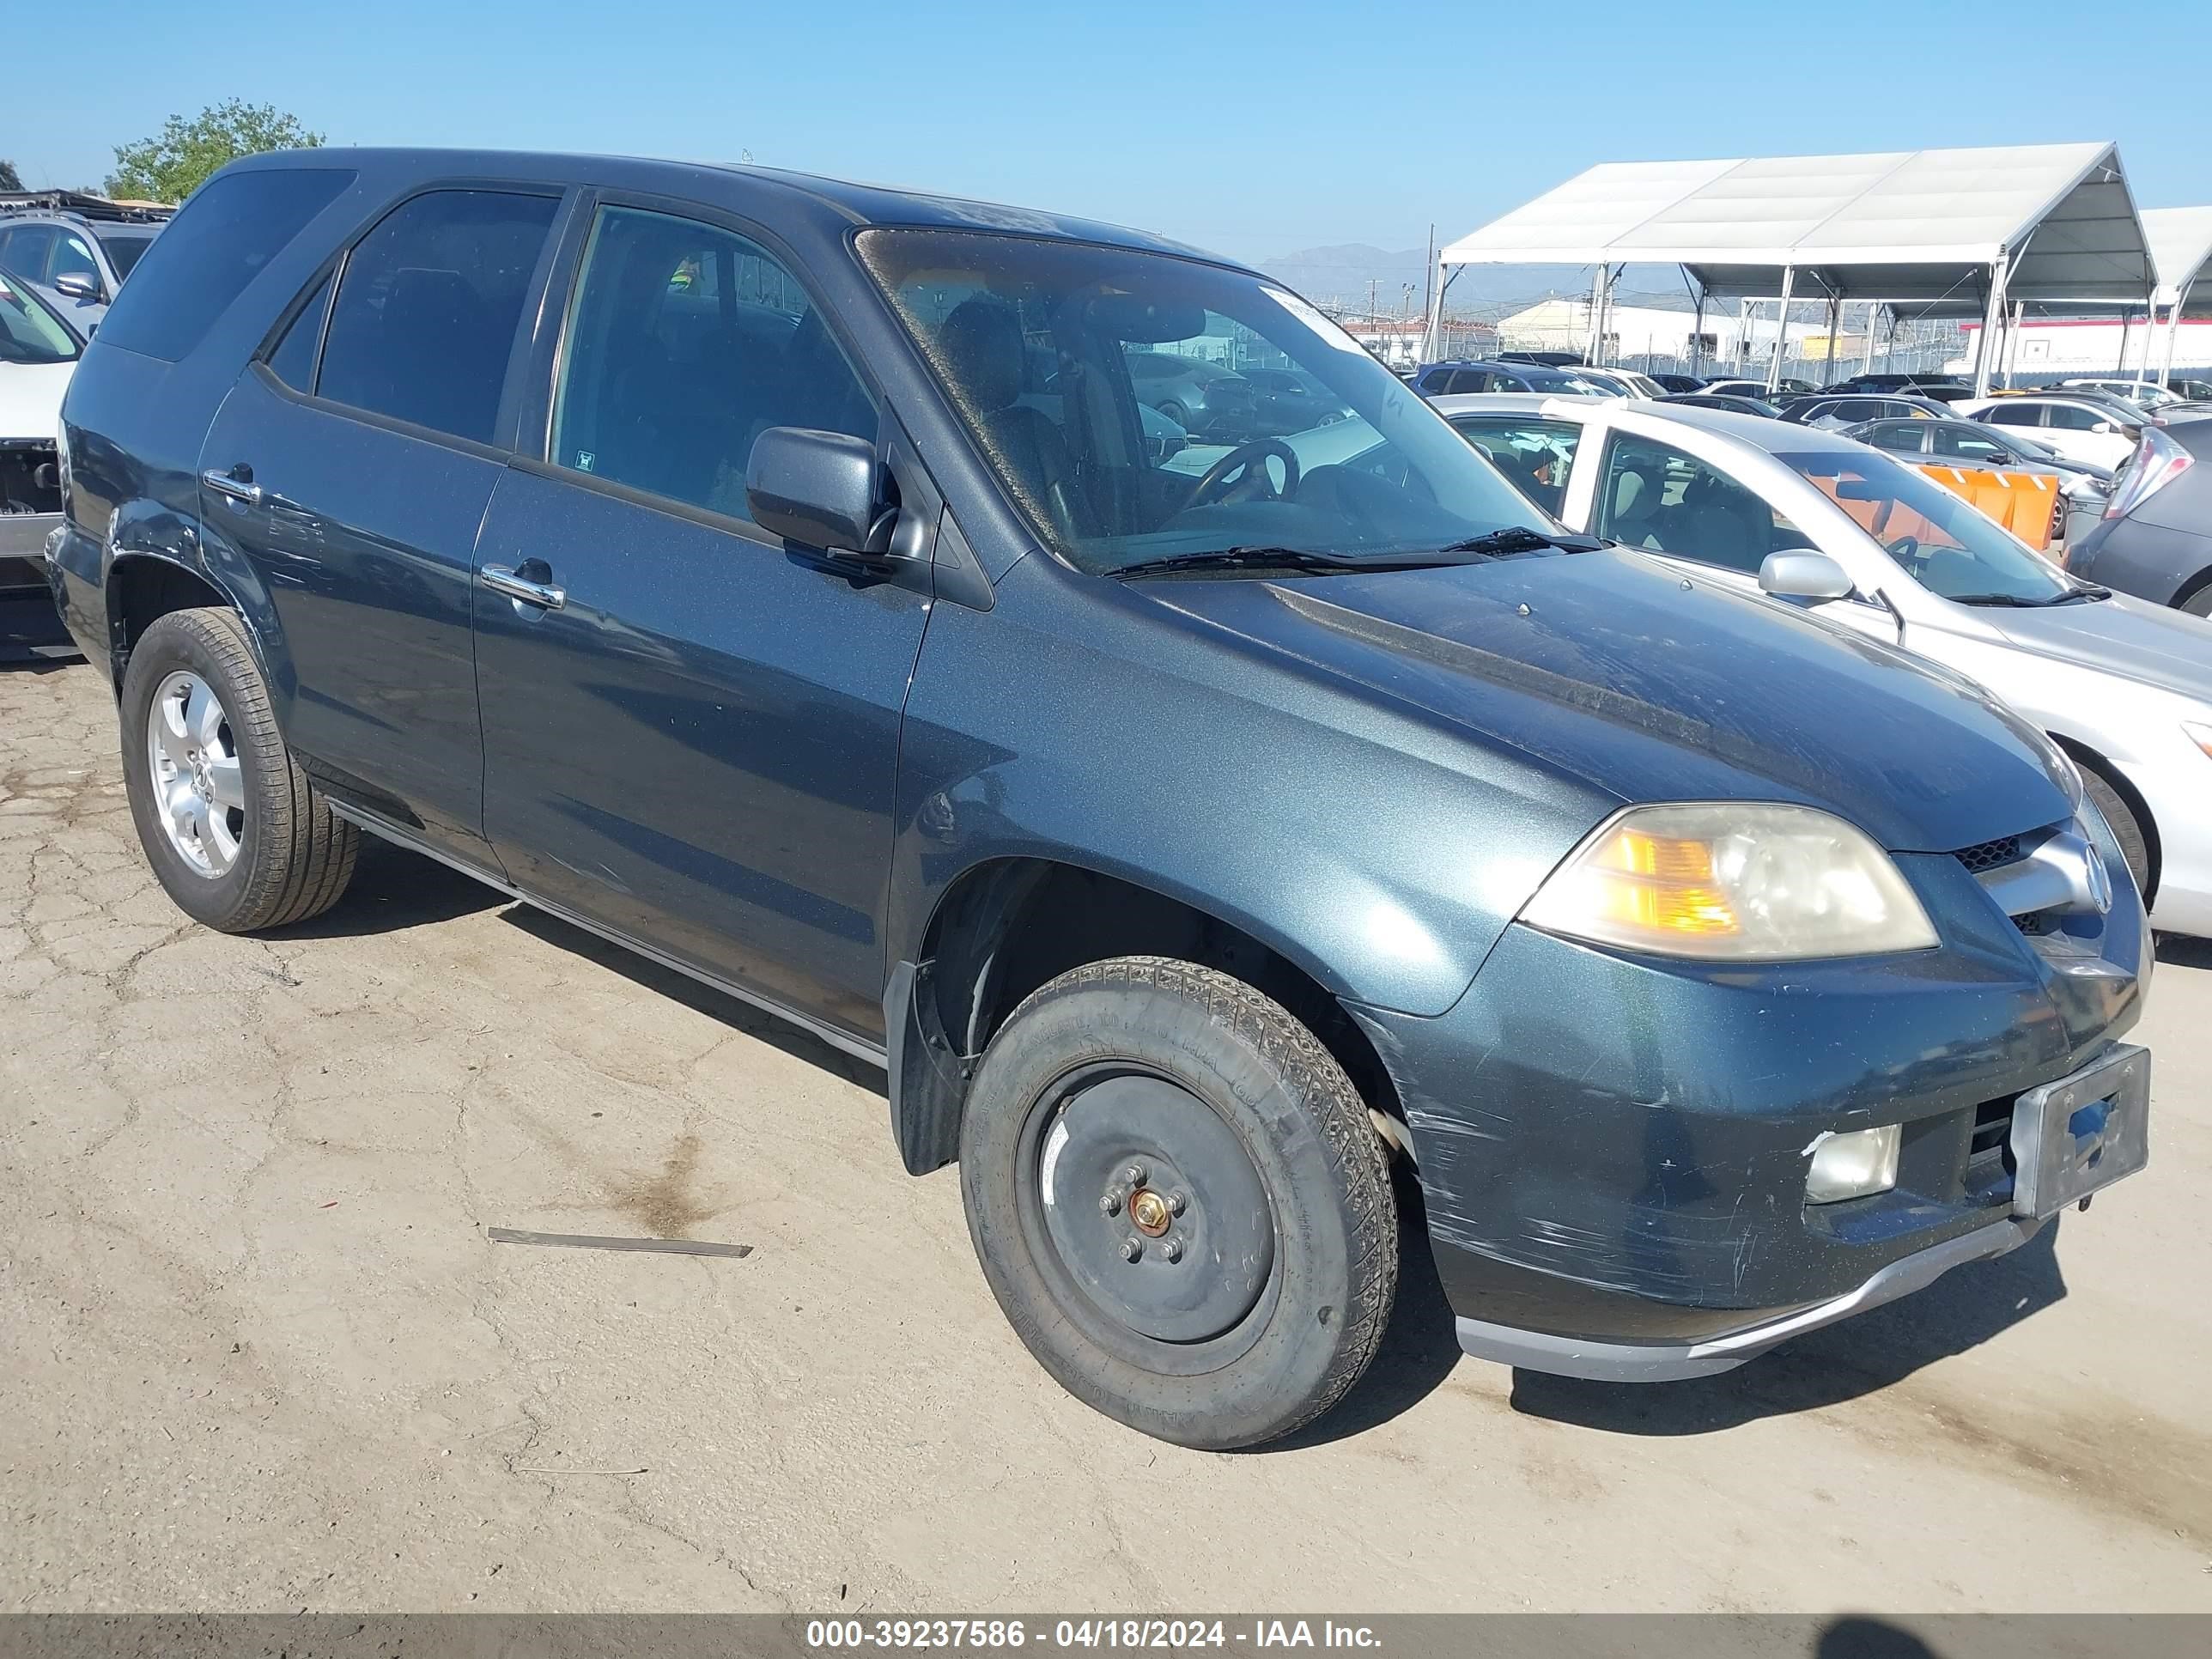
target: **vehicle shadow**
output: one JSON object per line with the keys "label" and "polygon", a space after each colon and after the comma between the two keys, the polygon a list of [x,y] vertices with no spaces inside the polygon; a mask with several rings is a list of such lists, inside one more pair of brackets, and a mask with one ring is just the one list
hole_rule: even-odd
{"label": "vehicle shadow", "polygon": [[293,926],[271,931],[267,937],[278,939],[340,939],[388,933],[445,921],[510,902],[501,893],[441,862],[364,832],[353,877],[343,898],[328,912]]}
{"label": "vehicle shadow", "polygon": [[1887,1620],[1863,1614],[1850,1614],[1836,1617],[1820,1630],[1814,1648],[1814,1659],[1937,1659],[1936,1652],[1919,1634]]}
{"label": "vehicle shadow", "polygon": [[667,998],[887,1100],[889,1083],[884,1069],[847,1054],[782,1019],[529,905],[516,902],[502,918],[525,933],[623,977],[659,996]]}
{"label": "vehicle shadow", "polygon": [[46,673],[84,661],[62,623],[51,599],[41,593],[27,597],[0,596],[0,668]]}
{"label": "vehicle shadow", "polygon": [[1364,1376],[1333,1410],[1295,1434],[1251,1449],[1261,1454],[1304,1449],[1359,1434],[1389,1421],[1413,1407],[1443,1382],[1462,1357],[1455,1334],[1454,1319],[1436,1267],[1418,1182],[1401,1161],[1393,1166],[1398,1206],[1400,1276],[1395,1305],[1380,1347]]}
{"label": "vehicle shadow", "polygon": [[2156,942],[2155,958],[2158,963],[2196,969],[2212,969],[2212,940],[2172,934],[2160,934]]}
{"label": "vehicle shadow", "polygon": [[1639,1436],[1687,1436],[1724,1431],[1761,1419],[1793,1414],[1852,1400],[1887,1388],[1935,1362],[1970,1349],[2064,1297],[2067,1291],[2054,1249],[2060,1224],[2055,1219],[2033,1239],[2005,1256],[1956,1268],[1922,1291],[1793,1340],[1733,1371],[1672,1383],[1613,1384],[1516,1370],[1510,1403],[1516,1411],[1577,1426]]}

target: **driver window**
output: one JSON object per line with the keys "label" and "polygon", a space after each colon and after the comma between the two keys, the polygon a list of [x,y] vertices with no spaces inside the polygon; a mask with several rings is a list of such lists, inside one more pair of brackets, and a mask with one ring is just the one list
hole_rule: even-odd
{"label": "driver window", "polygon": [[1664,444],[1622,434],[1611,442],[1597,505],[1596,534],[1633,545],[1755,575],[1769,553],[1808,545],[1808,538],[1790,520],[1741,485],[1701,461]]}

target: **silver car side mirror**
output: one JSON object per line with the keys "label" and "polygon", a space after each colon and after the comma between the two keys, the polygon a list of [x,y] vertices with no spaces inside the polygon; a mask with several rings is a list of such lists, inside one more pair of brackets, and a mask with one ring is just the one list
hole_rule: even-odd
{"label": "silver car side mirror", "polygon": [[1758,578],[1760,589],[1775,597],[1821,600],[1846,598],[1854,592],[1854,583],[1839,564],[1827,556],[1807,548],[1771,553],[1763,561]]}

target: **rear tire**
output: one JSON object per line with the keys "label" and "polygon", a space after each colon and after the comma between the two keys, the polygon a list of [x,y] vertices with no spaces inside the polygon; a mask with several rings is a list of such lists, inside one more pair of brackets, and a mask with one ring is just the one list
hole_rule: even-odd
{"label": "rear tire", "polygon": [[153,870],[175,903],[196,921],[224,933],[246,933],[291,925],[325,911],[343,895],[356,863],[359,831],[335,816],[289,753],[271,710],[267,690],[240,618],[228,609],[196,608],[168,612],[149,627],[132,651],[120,695],[121,740],[127,793],[135,825]]}
{"label": "rear tire", "polygon": [[1049,981],[1020,1006],[993,1039],[975,1077],[961,1129],[960,1176],[971,1237],[994,1293],[1021,1340],[1065,1389],[1105,1414],[1164,1441],[1213,1450],[1252,1445],[1290,1433],[1334,1407],[1370,1363],[1392,1308],[1397,1273],[1395,1197],[1366,1106],[1339,1065],[1304,1025],[1251,986],[1210,968],[1162,957],[1124,957],[1085,965]]}
{"label": "rear tire", "polygon": [[2212,582],[2207,582],[2179,604],[2179,608],[2191,614],[2202,617],[2212,618]]}
{"label": "rear tire", "polygon": [[2086,797],[2102,813],[2112,830],[2138,890],[2148,902],[2150,896],[2148,836],[2135,811],[2111,782],[2087,765],[2079,765]]}

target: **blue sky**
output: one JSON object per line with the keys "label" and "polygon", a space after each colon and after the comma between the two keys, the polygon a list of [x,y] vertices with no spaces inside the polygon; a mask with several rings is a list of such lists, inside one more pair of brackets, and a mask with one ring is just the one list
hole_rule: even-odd
{"label": "blue sky", "polygon": [[[1202,3],[835,0],[831,3],[373,0],[357,6],[104,0],[56,37],[70,55],[44,74],[10,65],[0,144],[32,185],[96,183],[117,146],[228,95],[289,108],[335,143],[471,144],[735,159],[957,192],[1134,224],[1249,259],[1322,244],[1365,242],[1396,250],[1457,234],[1600,161],[1883,149],[2117,138],[2141,206],[2212,202],[2197,81],[2212,55],[2212,5],[2165,6],[2149,24],[2075,0],[1797,6],[1788,0],[1562,0],[1562,3]],[[129,52],[108,70],[83,72],[110,41]]]}

